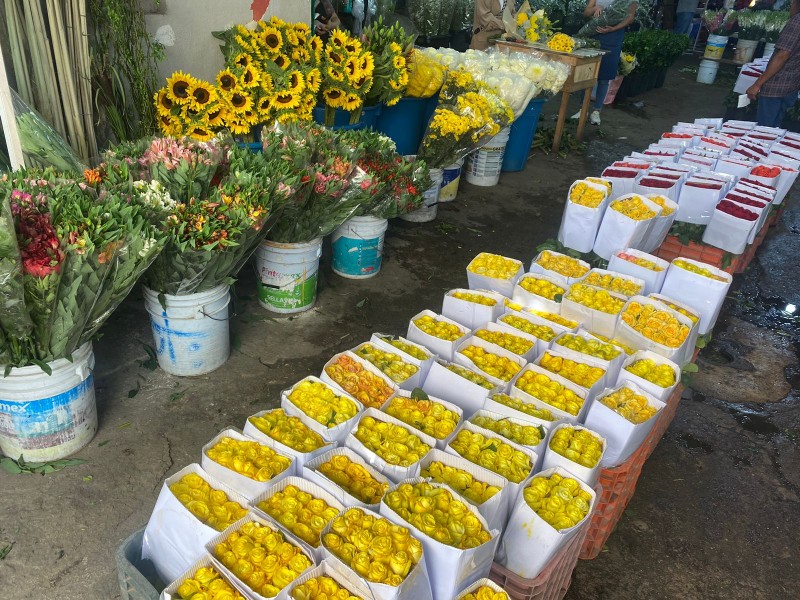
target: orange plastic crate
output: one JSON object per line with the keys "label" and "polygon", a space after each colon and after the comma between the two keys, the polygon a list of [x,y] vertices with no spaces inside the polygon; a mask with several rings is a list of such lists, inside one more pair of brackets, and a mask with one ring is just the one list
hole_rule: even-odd
{"label": "orange plastic crate", "polygon": [[736,269],[739,265],[738,261],[742,255],[735,255],[730,265],[724,268],[722,266],[723,260],[727,254],[724,250],[708,245],[691,242],[685,245],[680,242],[677,237],[668,235],[660,247],[655,251],[655,255],[665,260],[671,261],[680,257],[701,261],[721,269],[732,274],[736,272]]}
{"label": "orange plastic crate", "polygon": [[[528,579],[519,576],[497,563],[493,563],[490,573],[489,578],[503,588],[512,600],[561,600],[566,594],[571,582],[572,574],[577,563],[580,551],[592,521],[588,520],[574,535],[564,548],[556,554],[552,560],[536,578]],[[598,497],[603,493],[597,487]]]}

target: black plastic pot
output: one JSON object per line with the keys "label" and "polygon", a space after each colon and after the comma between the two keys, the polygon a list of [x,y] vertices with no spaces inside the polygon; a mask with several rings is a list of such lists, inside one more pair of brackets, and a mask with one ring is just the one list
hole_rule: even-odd
{"label": "black plastic pot", "polygon": [[630,75],[626,76],[621,87],[626,87],[623,91],[623,97],[634,97],[645,92],[649,89],[647,86],[650,73],[633,73]]}
{"label": "black plastic pot", "polygon": [[469,48],[471,41],[471,31],[465,30],[461,30],[457,31],[451,31],[450,35],[451,39],[450,44],[451,48],[459,52],[464,52]]}
{"label": "black plastic pot", "polygon": [[451,36],[449,35],[433,36],[427,36],[418,38],[415,44],[421,47],[440,48],[446,48],[450,47],[451,40]]}
{"label": "black plastic pot", "polygon": [[667,69],[664,69],[657,72],[656,75],[655,88],[661,88],[664,86],[667,73]]}

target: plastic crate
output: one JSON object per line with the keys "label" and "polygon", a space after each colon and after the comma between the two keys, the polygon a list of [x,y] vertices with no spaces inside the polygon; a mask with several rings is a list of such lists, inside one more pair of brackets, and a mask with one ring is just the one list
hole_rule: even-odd
{"label": "plastic crate", "polygon": [[683,245],[676,236],[668,235],[662,244],[653,254],[669,262],[677,258],[688,258],[706,263],[732,274],[736,273],[741,266],[741,262],[745,254],[734,255],[727,266],[723,267],[723,261],[727,262],[731,255],[723,250],[709,245],[692,242]]}
{"label": "plastic crate", "polygon": [[[561,600],[566,594],[572,581],[572,574],[577,563],[579,554],[590,526],[591,518],[587,521],[564,548],[556,554],[552,560],[536,578],[528,579],[519,576],[496,562],[492,566],[489,578],[503,588],[511,600]],[[597,486],[596,491],[599,498],[602,490]]]}
{"label": "plastic crate", "polygon": [[[652,431],[644,441],[642,446],[645,453],[644,460],[648,459],[658,444],[677,413],[678,406],[680,402],[684,388],[683,384],[679,384],[667,400],[660,416]],[[696,360],[698,351],[696,351],[693,360]]]}
{"label": "plastic crate", "polygon": [[141,559],[142,542],[144,531],[144,527],[126,539],[116,551],[115,557],[122,600],[158,600],[160,596],[160,591],[166,587],[156,574],[154,566],[150,561]]}

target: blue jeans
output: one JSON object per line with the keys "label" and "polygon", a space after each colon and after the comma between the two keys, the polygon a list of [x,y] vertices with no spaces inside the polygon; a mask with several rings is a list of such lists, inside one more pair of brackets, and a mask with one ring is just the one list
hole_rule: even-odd
{"label": "blue jeans", "polygon": [[758,96],[757,115],[757,121],[760,126],[775,127],[779,128],[787,109],[793,106],[798,101],[798,92],[794,92],[784,97],[772,97]]}
{"label": "blue jeans", "polygon": [[689,35],[691,30],[692,20],[693,22],[694,12],[678,12],[676,15],[676,22],[673,30],[675,34],[684,34]]}

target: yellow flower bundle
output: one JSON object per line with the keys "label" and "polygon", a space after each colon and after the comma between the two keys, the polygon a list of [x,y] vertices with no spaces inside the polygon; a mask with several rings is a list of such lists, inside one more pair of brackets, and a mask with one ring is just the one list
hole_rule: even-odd
{"label": "yellow flower bundle", "polygon": [[494,279],[507,280],[511,279],[518,274],[521,265],[519,261],[499,255],[483,252],[477,255],[468,265],[468,270],[473,273]]}
{"label": "yellow flower bundle", "polygon": [[384,351],[368,343],[364,345],[355,352],[356,355],[366,360],[375,366],[396,383],[402,383],[417,373],[420,369],[415,365],[404,362],[400,356],[389,352]]}
{"label": "yellow flower bundle", "polygon": [[569,256],[545,250],[540,255],[535,262],[544,269],[557,273],[565,277],[574,278],[581,277],[589,271],[589,267],[578,260]]}
{"label": "yellow flower bundle", "polygon": [[323,499],[301,490],[293,485],[287,485],[283,490],[273,494],[270,498],[258,503],[258,507],[300,539],[315,548],[319,546],[321,532],[334,517],[338,514],[339,510],[331,506]]}
{"label": "yellow flower bundle", "polygon": [[552,354],[546,351],[542,356],[539,362],[540,366],[549,371],[555,373],[584,388],[590,388],[605,375],[605,370],[601,368]]}
{"label": "yellow flower bundle", "polygon": [[648,358],[636,360],[625,368],[625,370],[654,384],[665,389],[673,386],[676,382],[675,370],[669,364],[659,364]]}
{"label": "yellow flower bundle", "polygon": [[553,50],[567,53],[571,53],[575,47],[575,41],[569,36],[562,33],[557,33],[550,38],[547,43],[548,48]]}
{"label": "yellow flower bundle", "polygon": [[375,65],[373,54],[365,49],[360,41],[345,31],[337,29],[332,32],[328,41],[323,50],[321,68],[322,73],[321,98],[327,108],[326,124],[332,125],[335,108],[351,112],[351,122],[358,121],[366,96],[372,88]]}
{"label": "yellow flower bundle", "polygon": [[530,457],[523,452],[495,437],[486,437],[479,433],[462,429],[448,445],[461,456],[470,461],[502,476],[514,483],[519,483],[527,477],[533,467]]}
{"label": "yellow flower bundle", "polygon": [[212,447],[207,450],[206,454],[211,460],[244,476],[259,482],[266,482],[287,469],[292,464],[289,459],[277,453],[271,448],[253,441],[243,441],[228,437],[223,437]]}
{"label": "yellow flower bundle", "polygon": [[657,410],[655,407],[650,405],[646,397],[633,391],[630,388],[624,387],[604,397],[600,400],[606,407],[610,408],[629,421],[634,424],[641,424],[648,420],[656,414]]}
{"label": "yellow flower bundle", "polygon": [[432,461],[420,471],[420,477],[429,478],[439,483],[446,485],[463,497],[477,505],[483,504],[499,492],[500,488],[481,481],[465,470],[450,466],[438,461]]}
{"label": "yellow flower bundle", "polygon": [[468,593],[461,595],[457,600],[509,600],[509,597],[507,593],[503,591],[498,592],[488,586],[480,586],[480,587]]}
{"label": "yellow flower bundle", "polygon": [[420,438],[405,427],[369,416],[364,416],[360,421],[356,430],[353,435],[369,450],[390,464],[402,467],[408,467],[417,462],[429,452],[431,447]]}
{"label": "yellow flower bundle", "polygon": [[260,431],[271,438],[298,452],[305,453],[311,452],[325,446],[325,442],[321,436],[306,426],[299,418],[287,415],[283,409],[275,409],[260,416],[249,417],[248,421]]}
{"label": "yellow flower bundle", "polygon": [[527,425],[522,425],[511,421],[507,418],[496,419],[485,415],[479,415],[471,417],[470,421],[477,426],[488,430],[498,434],[505,438],[521,445],[530,446],[537,446],[542,440],[545,434],[545,429],[541,426]]}
{"label": "yellow flower bundle", "polygon": [[555,452],[576,463],[587,468],[594,468],[600,459],[603,449],[603,443],[601,438],[589,430],[570,427],[562,427],[553,434],[549,443],[549,448]]}
{"label": "yellow flower bundle", "polygon": [[355,596],[350,590],[340,584],[334,579],[328,576],[323,575],[311,578],[294,588],[291,593],[292,600],[366,600],[358,596]]}
{"label": "yellow flower bundle", "polygon": [[325,368],[326,373],[339,386],[358,400],[366,407],[380,408],[394,391],[384,380],[347,355],[341,355],[335,362]]}
{"label": "yellow flower bundle", "polygon": [[607,290],[593,287],[582,283],[576,283],[571,286],[566,298],[592,309],[609,314],[616,314],[620,312],[625,304],[625,301],[610,294]]}
{"label": "yellow flower bundle", "polygon": [[470,345],[458,351],[468,358],[482,371],[493,377],[505,381],[509,381],[521,370],[521,366],[516,362],[507,357],[490,352],[479,346]]}
{"label": "yellow flower bundle", "polygon": [[[474,332],[475,336],[501,347],[517,355],[523,355],[533,348],[534,342],[526,338],[513,334],[500,331],[493,331],[486,329],[479,329]],[[534,327],[534,323],[525,322]],[[506,315],[509,317],[514,317],[514,315]],[[520,317],[515,317],[522,320]]]}
{"label": "yellow flower bundle", "polygon": [[247,510],[236,502],[230,499],[224,491],[212,488],[204,479],[195,473],[189,473],[173,484],[169,488],[176,498],[202,523],[218,531],[222,531],[235,522],[247,515]]}
{"label": "yellow flower bundle", "polygon": [[554,421],[556,418],[551,411],[523,401],[517,398],[512,397],[504,393],[499,393],[491,396],[490,399],[498,403],[536,418],[547,421]]}
{"label": "yellow flower bundle", "polygon": [[337,394],[332,388],[324,383],[311,380],[304,380],[293,387],[288,395],[288,399],[305,414],[317,422],[329,428],[342,424],[355,416],[359,410],[357,404],[348,398]]}
{"label": "yellow flower bundle", "polygon": [[500,318],[501,322],[545,341],[550,341],[557,335],[549,326],[534,323],[524,318],[512,314],[508,314]]}
{"label": "yellow flower bundle", "polygon": [[179,585],[176,591],[176,600],[191,600],[192,598],[212,600],[245,600],[245,598],[223,578],[221,574],[216,571],[214,567],[203,567],[198,569],[192,576]]}
{"label": "yellow flower bundle", "polygon": [[679,348],[686,339],[690,332],[690,327],[680,322],[670,311],[662,310],[650,304],[642,304],[638,302],[630,302],[621,314],[622,321],[649,340],[671,348]]}
{"label": "yellow flower bundle", "polygon": [[589,339],[573,334],[565,334],[556,341],[556,344],[575,351],[584,354],[608,361],[615,359],[622,351],[610,343],[603,342],[598,339]]}
{"label": "yellow flower bundle", "polygon": [[642,292],[644,285],[631,280],[608,273],[601,273],[594,271],[588,274],[582,281],[582,283],[601,288],[627,296],[633,296]]}
{"label": "yellow flower bundle", "polygon": [[550,477],[538,476],[533,478],[529,486],[523,490],[523,498],[530,508],[536,512],[542,519],[556,529],[561,530],[572,527],[585,518],[589,511],[592,497],[589,493],[583,490],[577,480],[554,473]]}
{"label": "yellow flower bundle", "polygon": [[318,471],[342,489],[365,504],[377,504],[389,487],[387,483],[376,480],[364,466],[353,461],[345,455],[334,455],[327,461],[318,466]]}
{"label": "yellow flower bundle", "polygon": [[366,48],[373,54],[375,65],[373,76],[374,83],[368,97],[369,104],[380,103],[390,106],[397,104],[404,94],[409,81],[408,56],[413,46],[413,38],[407,35],[398,22],[388,28],[380,18],[376,23],[367,28],[364,33]]}
{"label": "yellow flower bundle", "polygon": [[574,416],[578,415],[584,403],[584,399],[562,384],[541,373],[530,370],[524,372],[515,383],[515,387],[555,408],[566,412]]}
{"label": "yellow flower bundle", "polygon": [[460,419],[459,415],[442,404],[431,400],[408,398],[401,396],[396,396],[390,402],[386,409],[386,413],[418,430],[439,440],[446,439],[456,428]]}

